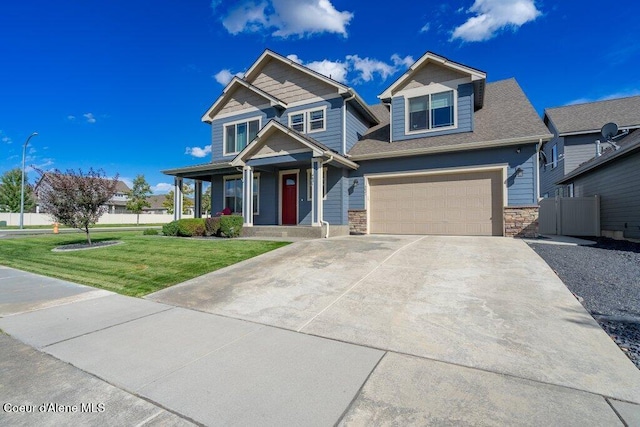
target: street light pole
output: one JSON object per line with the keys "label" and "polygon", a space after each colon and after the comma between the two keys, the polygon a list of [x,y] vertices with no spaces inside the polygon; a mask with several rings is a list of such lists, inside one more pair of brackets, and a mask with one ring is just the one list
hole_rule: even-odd
{"label": "street light pole", "polygon": [[20,215],[19,224],[19,228],[23,230],[24,220],[24,203],[25,181],[25,169],[26,149],[29,142],[32,137],[38,135],[38,132],[33,132],[26,140],[23,146],[22,163],[21,193]]}

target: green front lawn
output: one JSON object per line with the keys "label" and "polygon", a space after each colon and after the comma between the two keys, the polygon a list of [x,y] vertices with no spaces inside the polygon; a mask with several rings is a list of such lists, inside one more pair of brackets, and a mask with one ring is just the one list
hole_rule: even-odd
{"label": "green front lawn", "polygon": [[87,250],[67,252],[52,252],[53,248],[61,245],[84,242],[84,236],[64,235],[53,235],[7,239],[0,240],[0,264],[19,269],[101,288],[131,296],[142,296],[281,247],[289,243],[284,242],[220,239],[191,239],[156,236],[144,236],[139,232],[105,232],[92,234],[92,241],[121,240],[124,244]]}

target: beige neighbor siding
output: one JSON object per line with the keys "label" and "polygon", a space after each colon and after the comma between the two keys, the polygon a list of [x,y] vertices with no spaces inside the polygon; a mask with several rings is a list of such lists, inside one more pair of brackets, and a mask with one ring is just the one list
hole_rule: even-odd
{"label": "beige neighbor siding", "polygon": [[257,108],[269,104],[268,100],[252,91],[244,87],[239,87],[234,92],[229,100],[226,104],[220,111],[218,114],[227,113],[231,113],[243,110],[252,107]]}
{"label": "beige neighbor siding", "polygon": [[385,234],[477,235],[503,235],[503,196],[502,173],[497,171],[484,172],[458,173],[432,175],[417,175],[400,177],[369,179],[370,232]]}
{"label": "beige neighbor siding", "polygon": [[316,97],[325,97],[329,95],[337,94],[337,89],[319,79],[297,70],[277,60],[270,60],[251,83],[255,86],[286,103],[292,103]]}
{"label": "beige neighbor siding", "polygon": [[430,63],[428,63],[415,73],[412,79],[394,91],[397,92],[402,90],[425,86],[431,83],[440,83],[467,77],[468,75],[442,66]]}
{"label": "beige neighbor siding", "polygon": [[[304,146],[290,137],[279,133],[274,133],[256,153],[254,157],[286,154],[295,150],[297,151],[305,148]],[[308,151],[312,151],[309,148]]]}

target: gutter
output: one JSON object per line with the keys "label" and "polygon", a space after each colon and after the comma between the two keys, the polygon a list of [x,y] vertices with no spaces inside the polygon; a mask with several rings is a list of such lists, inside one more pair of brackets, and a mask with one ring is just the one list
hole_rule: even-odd
{"label": "gutter", "polygon": [[[322,209],[322,218],[320,218],[321,225],[322,224],[327,226],[326,231],[325,238],[328,238],[329,236],[330,225],[329,222],[325,221],[323,217],[324,211],[324,209]],[[333,155],[330,155],[329,159],[325,161],[321,162],[320,168],[321,167],[322,168],[326,164],[332,161],[333,159]],[[324,202],[320,200],[320,203],[324,204]]]}
{"label": "gutter", "polygon": [[474,142],[448,146],[421,148],[365,154],[360,155],[352,154],[352,161],[370,160],[418,155],[473,150],[487,148],[496,148],[529,143],[530,144],[537,143],[540,141],[550,141],[554,136],[550,134],[545,135],[531,136],[494,141],[486,142]]}

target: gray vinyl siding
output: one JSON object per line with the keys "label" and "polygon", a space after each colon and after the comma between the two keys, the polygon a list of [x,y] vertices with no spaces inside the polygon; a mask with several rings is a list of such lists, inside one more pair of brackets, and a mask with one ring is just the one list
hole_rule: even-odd
{"label": "gray vinyl siding", "polygon": [[[564,137],[564,152],[565,156],[564,167],[564,171],[565,175],[572,171],[585,162],[596,156],[596,140],[601,139],[599,134],[595,133],[593,134],[569,136]],[[604,143],[601,147],[607,148],[608,144]]]}
{"label": "gray vinyl siding", "polygon": [[340,225],[345,225],[349,222],[347,220],[348,202],[345,197],[346,179],[346,170],[336,168],[328,167],[328,183],[327,181],[328,188],[326,200],[324,200],[323,211],[324,220],[331,224]]}
{"label": "gray vinyl siding", "polygon": [[[360,162],[360,169],[352,172],[349,179],[349,209],[365,209],[364,190],[364,175],[369,174],[420,171],[427,171],[433,169],[443,169],[473,167],[481,167],[491,165],[507,165],[507,199],[508,206],[528,206],[537,204],[535,184],[536,175],[535,168],[535,159],[536,153],[535,144],[520,145],[521,153],[516,152],[517,147],[508,147],[452,153],[448,153],[426,156],[405,157],[390,159],[385,159]],[[523,168],[523,177],[515,177],[517,167]],[[354,186],[354,182],[357,178],[358,184]]]}
{"label": "gray vinyl siding", "polygon": [[623,231],[624,237],[636,239],[640,238],[640,180],[637,175],[640,165],[640,151],[628,156],[620,158],[577,177],[573,180],[576,197],[600,196],[601,230]]}
{"label": "gray vinyl siding", "polygon": [[[541,195],[548,193],[550,198],[555,195],[555,189],[561,187],[554,184],[564,177],[564,161],[560,159],[563,154],[565,149],[564,144],[564,137],[555,137],[544,145],[543,150],[547,160],[548,165],[545,166],[541,160],[540,165],[540,177]],[[557,149],[559,161],[557,166],[553,169],[551,164],[552,160],[552,146],[557,145]]]}
{"label": "gray vinyl siding", "polygon": [[405,96],[397,96],[392,99],[392,123],[393,141],[398,141],[417,138],[450,134],[473,131],[473,86],[470,82],[469,84],[458,85],[458,102],[456,114],[457,114],[458,126],[456,129],[452,129],[439,131],[436,130],[427,132],[407,135],[405,121]]}
{"label": "gray vinyl siding", "polygon": [[223,146],[224,142],[223,133],[225,124],[255,117],[261,117],[261,126],[264,126],[270,120],[277,117],[275,109],[270,107],[263,110],[247,112],[232,116],[213,120],[211,126],[211,131],[212,141],[211,145],[212,151],[212,161],[227,160],[232,160],[236,155],[232,155],[224,156]]}
{"label": "gray vinyl siding", "polygon": [[338,152],[342,152],[342,128],[343,124],[342,115],[342,107],[344,102],[342,98],[338,97],[333,99],[320,101],[299,106],[285,110],[280,118],[280,122],[286,126],[289,126],[288,119],[290,114],[299,111],[323,107],[327,106],[325,122],[326,129],[325,131],[309,133],[308,136],[314,139],[332,149]]}
{"label": "gray vinyl siding", "polygon": [[368,129],[368,127],[364,119],[349,105],[347,105],[346,126],[346,152],[348,153],[355,144]]}

